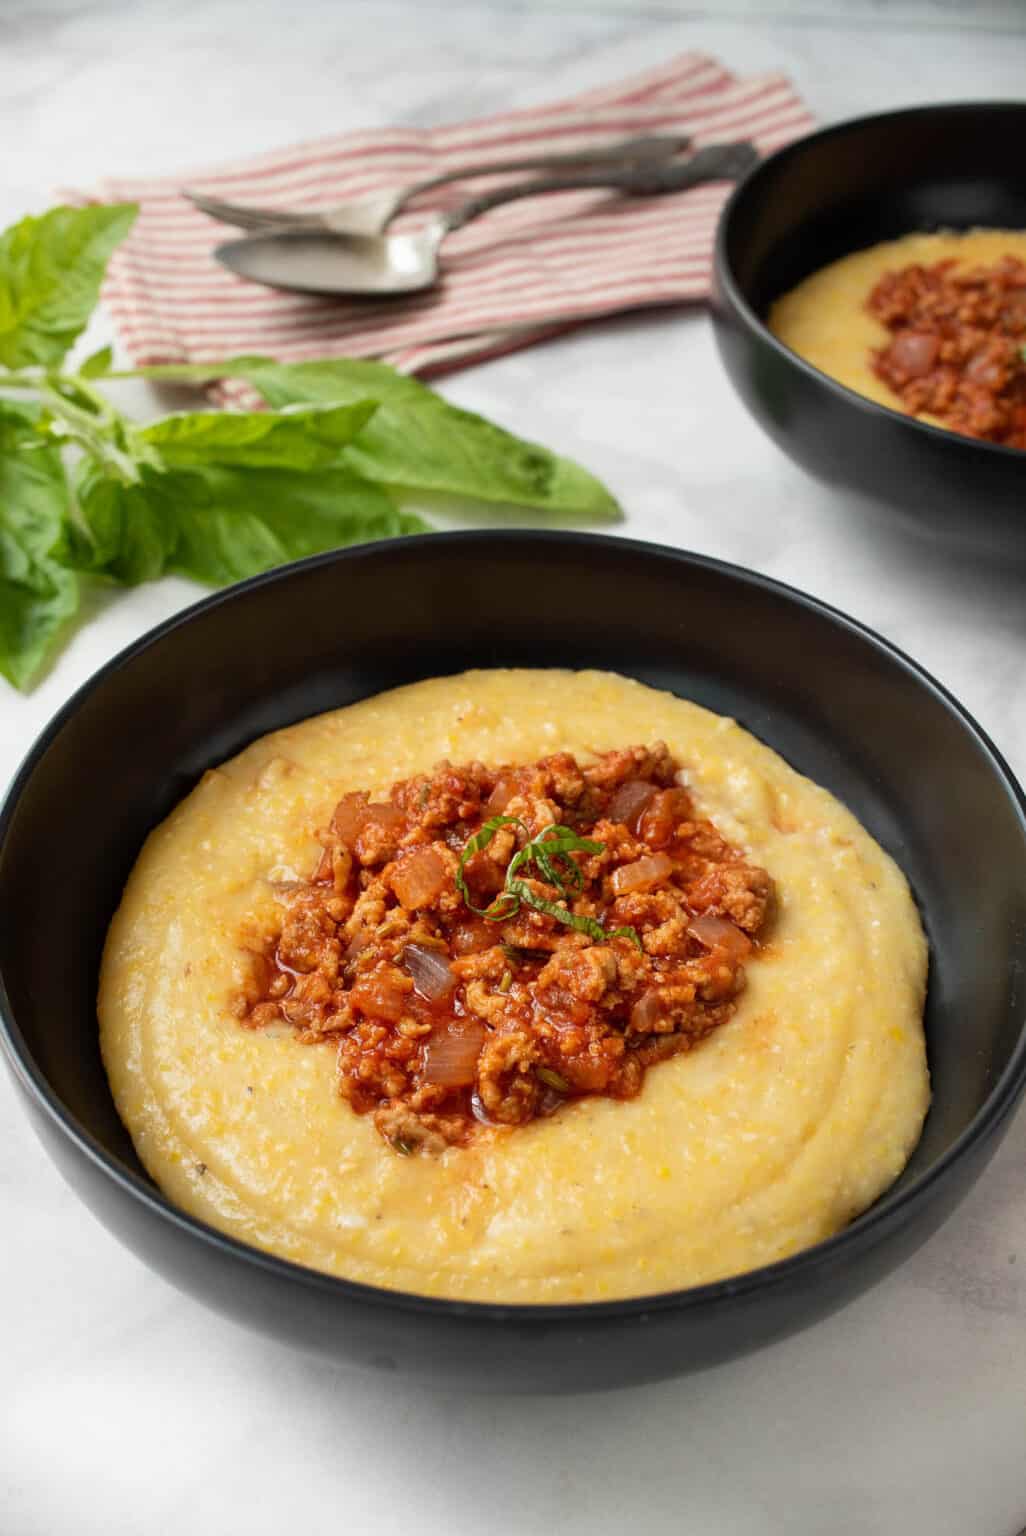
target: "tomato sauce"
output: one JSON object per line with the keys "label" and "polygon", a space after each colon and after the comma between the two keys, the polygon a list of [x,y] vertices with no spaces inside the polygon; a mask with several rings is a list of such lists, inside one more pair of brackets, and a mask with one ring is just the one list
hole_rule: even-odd
{"label": "tomato sauce", "polygon": [[431,773],[401,781],[380,804],[361,793],[345,795],[320,837],[324,852],[310,878],[281,891],[282,920],[253,969],[253,984],[237,1003],[237,1014],[249,1028],[288,1022],[305,1042],[332,1044],[337,1051],[339,1091],[356,1113],[373,1115],[378,1130],[400,1154],[464,1144],[488,1126],[520,1127],[582,1095],[633,1098],[653,1065],[692,1047],[730,1017],[772,904],[772,881],[694,810],[677,762],[662,744],[614,749],[584,767],[564,752],[528,765],[439,764]]}
{"label": "tomato sauce", "polygon": [[1008,255],[990,267],[961,268],[950,258],[927,266],[915,264],[885,274],[870,293],[866,308],[892,332],[890,341],[872,354],[874,373],[897,394],[910,414],[935,416],[949,429],[967,436],[1026,450],[1026,263]]}

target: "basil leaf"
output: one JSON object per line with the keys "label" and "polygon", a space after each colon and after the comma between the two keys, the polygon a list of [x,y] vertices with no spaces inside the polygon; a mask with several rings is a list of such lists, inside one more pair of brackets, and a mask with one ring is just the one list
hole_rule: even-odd
{"label": "basil leaf", "polygon": [[29,216],[0,234],[0,362],[12,370],[33,364],[56,366],[83,330],[93,310],[110,255],[129,230],[137,212],[135,204],[81,207],[57,207],[38,217]]}
{"label": "basil leaf", "polygon": [[599,480],[575,462],[518,437],[482,417],[452,405],[422,383],[381,363],[345,359],[290,365],[246,358],[230,368],[248,379],[272,407],[298,402],[351,402],[371,396],[379,401],[379,408],[347,452],[348,461],[362,476],[402,490],[438,493],[464,499],[538,508],[557,513],[616,521],[621,515],[617,502]]}
{"label": "basil leaf", "polygon": [[567,908],[540,896],[523,880],[507,878],[506,889],[502,894],[514,897],[518,902],[553,918],[576,931],[583,933],[596,942],[605,942],[612,938],[623,937],[631,940],[643,953],[643,943],[634,927],[622,927],[608,931],[599,920],[583,914],[575,914]]}
{"label": "basil leaf", "polygon": [[113,359],[113,349],[108,345],[98,350],[85,359],[78,370],[79,374],[85,378],[101,377],[110,372]]}
{"label": "basil leaf", "polygon": [[272,406],[278,407],[295,402],[336,402],[370,397],[387,403],[417,401],[425,397],[438,398],[431,389],[412,376],[401,372],[387,364],[367,359],[336,358],[284,365],[266,357],[250,356],[230,360],[229,367],[233,376],[242,376],[252,383]]}
{"label": "basil leaf", "polygon": [[375,401],[364,399],[352,404],[298,408],[275,414],[264,412],[184,412],[172,414],[139,430],[138,437],[157,450],[168,467],[206,466],[211,464],[276,467],[306,471],[340,464],[342,448],[363,428],[376,409]]}
{"label": "basil leaf", "polygon": [[562,897],[569,896],[564,882],[568,877],[575,892],[583,889],[584,877],[578,865],[566,856],[571,851],[580,851],[592,854],[601,853],[606,845],[602,843],[582,838],[570,828],[560,824],[550,824],[515,855],[508,868],[508,877],[515,876],[522,867],[531,862],[535,863],[544,879],[556,888]]}
{"label": "basil leaf", "polygon": [[346,467],[312,470],[300,476],[278,469],[213,468],[164,476],[180,501],[177,516],[179,540],[171,563],[173,569],[204,582],[221,584],[239,580],[280,564],[347,545],[426,530],[428,526],[417,516],[400,511],[382,488],[366,482]]}
{"label": "basil leaf", "polygon": [[90,466],[81,473],[78,505],[89,537],[74,541],[75,563],[130,585],[173,570],[212,585],[228,584],[307,555],[358,542],[425,530],[421,519],[399,511],[383,489],[365,482],[346,467],[310,470],[300,476],[287,469],[226,466],[158,471],[143,465],[138,482],[127,486]]}
{"label": "basil leaf", "polygon": [[54,644],[58,633],[78,607],[77,579],[54,558],[68,510],[68,490],[59,450],[46,442],[35,428],[40,414],[35,408],[5,401],[0,406],[0,671],[14,686],[25,688]]}
{"label": "basil leaf", "polygon": [[527,832],[527,828],[520,818],[499,815],[484,822],[479,830],[467,842],[461,854],[455,876],[455,884],[467,907],[476,914],[498,920],[495,915],[496,907],[500,907],[500,916],[513,916],[519,903],[514,902],[510,911],[501,910],[507,893],[503,892],[486,908],[479,908],[472,903],[464,872],[466,864],[473,855],[487,847],[496,833],[505,826],[517,825]]}
{"label": "basil leaf", "polygon": [[626,938],[633,942],[641,953],[644,954],[644,947],[641,939],[636,929],[632,926],[624,926],[618,928],[606,931],[606,938],[612,938],[621,937]]}
{"label": "basil leaf", "polygon": [[87,459],[80,465],[76,485],[78,517],[68,528],[68,563],[81,570],[103,575],[128,586],[156,578],[163,574],[178,540],[175,525],[177,506],[165,483],[170,478],[143,467],[138,482],[127,484],[104,470],[100,463]]}
{"label": "basil leaf", "polygon": [[[470,857],[488,845],[500,827],[516,824],[527,832],[525,824],[518,817],[498,816],[487,821],[467,842],[460,857],[455,877],[455,883],[468,909],[496,923],[516,916],[523,904],[545,914],[599,942],[615,937],[627,937],[643,950],[639,935],[632,926],[607,931],[597,919],[571,912],[568,907],[541,897],[525,880],[517,878],[518,871],[530,863],[535,864],[545,880],[556,888],[564,900],[570,900],[563,878],[570,877],[575,892],[583,888],[583,874],[575,862],[567,857],[569,851],[582,851],[594,854],[604,851],[605,843],[582,838],[570,828],[561,824],[550,824],[515,853],[507,867],[503,889],[487,908],[475,907],[471,901],[463,870]],[[562,873],[555,868],[557,860],[563,867]]]}
{"label": "basil leaf", "polygon": [[610,936],[600,922],[592,917],[575,914],[567,908],[540,896],[524,881],[517,879],[507,879],[506,892],[534,910],[550,916],[565,925],[585,934],[598,943]]}
{"label": "basil leaf", "polygon": [[534,859],[544,879],[555,887],[563,897],[568,897],[568,892],[564,881],[568,878],[574,891],[581,891],[585,879],[578,865],[573,861],[558,856],[550,857],[540,846],[535,849]]}
{"label": "basil leaf", "polygon": [[271,406],[278,408],[297,403],[354,403],[369,397],[379,401],[377,412],[346,453],[351,465],[365,477],[401,490],[433,493],[462,499],[538,508],[562,515],[617,520],[622,515],[617,501],[597,479],[577,463],[515,436],[480,416],[451,405],[418,380],[379,362],[360,359],[333,359],[286,365],[267,358],[246,356],[205,364],[174,364],[145,366],[126,375],[198,384],[229,377],[247,379]]}

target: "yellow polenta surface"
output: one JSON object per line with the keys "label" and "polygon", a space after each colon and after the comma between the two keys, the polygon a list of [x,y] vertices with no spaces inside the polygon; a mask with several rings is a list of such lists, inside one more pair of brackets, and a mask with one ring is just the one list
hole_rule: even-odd
{"label": "yellow polenta surface", "polygon": [[[887,345],[892,332],[864,309],[868,296],[884,273],[913,264],[929,265],[952,258],[959,266],[992,266],[1009,254],[1026,262],[1026,232],[982,229],[961,233],[914,234],[852,253],[817,271],[772,305],[768,319],[769,327],[778,338],[807,361],[852,390],[887,407],[907,413],[901,399],[872,372],[871,351]],[[920,419],[944,426],[939,420],[923,412]]]}
{"label": "yellow polenta surface", "polygon": [[[211,773],[146,842],[111,928],[102,966],[99,1006],[102,1050],[117,1105],[147,1168],[174,1203],[243,1240],[334,1275],[436,1295],[516,1303],[632,1296],[707,1281],[782,1258],[836,1231],[894,1181],[917,1141],[930,1096],[921,1022],[928,951],[903,874],[846,809],[730,720],[611,673],[497,669],[419,683],[275,732]],[[247,1032],[228,1012],[227,997],[243,978],[237,936],[245,924],[270,925],[275,908],[267,880],[307,874],[320,850],[313,836],[343,792],[363,787],[382,795],[394,780],[427,770],[439,759],[529,762],[562,748],[581,756],[661,738],[682,761],[699,809],[776,878],[780,907],[767,953],[748,967],[749,984],[734,1018],[694,1051],[651,1069],[636,1100],[584,1099],[547,1118],[439,1156],[400,1157],[336,1094],[332,1047],[298,1043],[291,1031]]]}

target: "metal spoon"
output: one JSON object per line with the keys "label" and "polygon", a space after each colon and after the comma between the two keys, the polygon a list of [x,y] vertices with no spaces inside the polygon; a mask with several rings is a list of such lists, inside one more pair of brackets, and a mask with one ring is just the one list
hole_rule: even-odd
{"label": "metal spoon", "polygon": [[515,159],[469,164],[398,189],[387,190],[343,202],[326,209],[272,208],[236,203],[197,191],[181,188],[182,195],[213,219],[255,232],[284,227],[323,228],[340,234],[380,234],[409,203],[426,192],[462,179],[524,171],[592,170],[613,162],[620,164],[672,158],[691,146],[687,134],[642,135],[595,145],[573,152],[519,157]]}
{"label": "metal spoon", "polygon": [[347,235],[308,229],[283,229],[225,243],[214,251],[216,259],[239,276],[274,288],[319,295],[406,294],[429,288],[438,280],[440,247],[447,235],[501,204],[554,191],[590,188],[617,190],[634,196],[655,196],[682,190],[702,182],[739,179],[758,161],[757,151],[749,141],[703,147],[687,162],[651,163],[535,180],[481,194],[450,213],[435,214],[425,226],[415,232],[377,236]]}

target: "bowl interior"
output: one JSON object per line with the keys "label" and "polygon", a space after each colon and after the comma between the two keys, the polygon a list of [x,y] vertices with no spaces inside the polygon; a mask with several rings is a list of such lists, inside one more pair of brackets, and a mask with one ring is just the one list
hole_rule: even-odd
{"label": "bowl interior", "polygon": [[758,315],[763,317],[772,301],[814,271],[848,253],[913,232],[980,227],[1026,229],[1026,179],[1022,175],[1019,148],[1026,133],[1026,106],[1010,103],[921,108],[860,119],[803,139],[757,169],[734,197],[724,223],[727,261],[740,292]]}
{"label": "bowl interior", "polygon": [[401,683],[476,666],[516,665],[612,668],[730,715],[847,803],[905,870],[925,918],[932,949],[927,1028],[935,1100],[906,1181],[940,1158],[967,1127],[1012,1059],[1022,1030],[1021,981],[1026,954],[1026,833],[1020,796],[996,756],[950,699],[909,663],[857,626],[784,588],[725,566],[626,541],[567,535],[470,534],[407,540],[304,563],[210,600],[123,655],[70,702],[22,770],[0,823],[0,971],[12,1044],[84,1131],[125,1169],[143,1172],[114,1109],[98,1052],[95,1004],[98,965],[107,926],[143,838],[205,771],[263,732]]}

